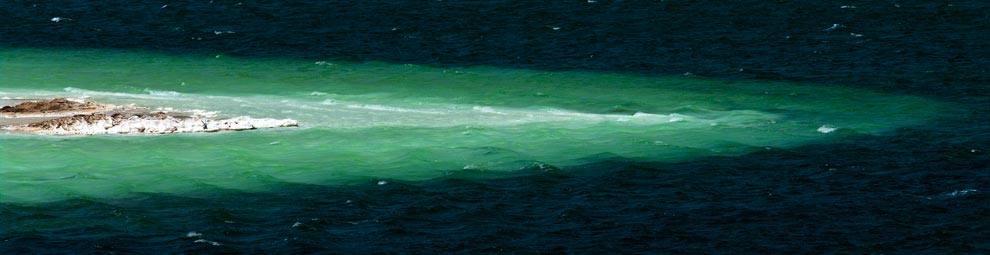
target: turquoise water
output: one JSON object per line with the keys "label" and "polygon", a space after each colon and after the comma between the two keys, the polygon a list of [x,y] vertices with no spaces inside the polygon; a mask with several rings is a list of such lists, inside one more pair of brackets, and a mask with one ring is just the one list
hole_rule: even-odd
{"label": "turquoise water", "polygon": [[157,108],[214,112],[220,117],[248,116],[298,119],[298,128],[207,134],[83,136],[44,136],[10,133],[0,133],[0,203],[41,203],[76,198],[103,200],[125,198],[142,192],[193,196],[226,190],[267,193],[287,184],[339,185],[420,181],[441,178],[496,178],[554,171],[566,174],[602,174],[569,171],[570,167],[613,158],[647,162],[678,162],[706,156],[737,156],[758,151],[793,148],[800,145],[833,143],[861,135],[880,135],[905,127],[925,125],[946,105],[929,99],[835,86],[810,86],[780,82],[726,81],[690,75],[652,77],[590,72],[552,72],[484,67],[444,68],[398,63],[235,58],[223,55],[165,55],[140,51],[102,50],[1,49],[0,54],[0,97],[15,98],[65,97]]}

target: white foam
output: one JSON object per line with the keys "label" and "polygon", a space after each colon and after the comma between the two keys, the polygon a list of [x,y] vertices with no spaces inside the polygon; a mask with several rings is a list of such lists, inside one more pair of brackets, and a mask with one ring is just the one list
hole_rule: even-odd
{"label": "white foam", "polygon": [[158,90],[144,89],[144,91],[151,95],[164,96],[179,96],[182,94],[181,93],[174,91],[164,91]]}
{"label": "white foam", "polygon": [[824,31],[829,32],[827,31],[832,31],[841,28],[845,27],[837,22],[830,27],[823,30]]}
{"label": "white foam", "polygon": [[173,100],[188,100],[177,96],[181,94],[173,91],[166,91],[144,90],[149,94],[137,94],[114,92],[95,91],[71,87],[67,87],[62,90],[71,94],[85,98],[93,96],[108,97],[142,99],[157,99],[170,98]]}
{"label": "white foam", "polygon": [[484,113],[489,113],[502,115],[506,115],[506,113],[501,112],[497,111],[491,107],[485,106],[475,106],[471,108],[473,110]]}
{"label": "white foam", "polygon": [[66,98],[67,101],[69,101],[77,103],[86,103],[86,100],[82,98]]}
{"label": "white foam", "polygon": [[838,129],[837,128],[829,125],[823,125],[817,129],[817,133],[818,132],[825,134],[833,132]]}
{"label": "white foam", "polygon": [[218,114],[218,112],[198,109],[192,109],[190,110],[186,110],[182,112],[185,112],[190,113],[194,116],[210,118],[216,117]]}
{"label": "white foam", "polygon": [[950,192],[943,193],[935,196],[929,197],[926,198],[928,199],[946,199],[960,197],[968,195],[972,193],[975,193],[979,191],[975,189],[964,189],[962,190],[957,190]]}
{"label": "white foam", "polygon": [[218,242],[204,239],[197,239],[199,240],[195,240],[194,243],[207,243],[214,246],[221,246],[222,244]]}
{"label": "white foam", "polygon": [[420,113],[435,114],[439,114],[443,112],[441,112],[424,110],[420,110],[404,108],[389,106],[373,104],[349,104],[345,107],[353,109],[363,109],[377,111],[399,112],[410,113]]}
{"label": "white foam", "polygon": [[977,190],[973,189],[966,189],[964,190],[958,190],[947,193],[944,195],[951,197],[962,196],[966,195],[970,193],[977,192]]}

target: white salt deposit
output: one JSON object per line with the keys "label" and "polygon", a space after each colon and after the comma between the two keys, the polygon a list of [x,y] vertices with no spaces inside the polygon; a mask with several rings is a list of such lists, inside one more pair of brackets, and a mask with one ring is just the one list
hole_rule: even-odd
{"label": "white salt deposit", "polygon": [[178,118],[171,116],[133,115],[125,117],[96,114],[62,118],[36,124],[4,127],[6,129],[16,131],[23,131],[40,134],[57,135],[86,135],[109,134],[157,134],[203,132],[232,131],[267,128],[298,126],[297,121],[290,119],[283,119],[253,118],[244,116],[227,119],[216,120],[195,116],[187,118]]}

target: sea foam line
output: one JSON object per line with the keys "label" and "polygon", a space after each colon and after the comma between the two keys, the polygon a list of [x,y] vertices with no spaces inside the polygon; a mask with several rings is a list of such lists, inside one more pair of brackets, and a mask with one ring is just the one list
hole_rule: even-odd
{"label": "sea foam line", "polygon": [[[509,108],[481,105],[440,104],[418,104],[414,107],[352,101],[325,97],[333,93],[319,92],[319,101],[313,100],[311,96],[301,99],[272,96],[253,97],[208,95],[144,89],[147,94],[97,91],[66,86],[63,91],[76,98],[93,98],[103,101],[142,106],[169,112],[190,112],[202,117],[230,117],[246,115],[274,118],[288,118],[297,120],[306,127],[360,128],[378,126],[413,126],[436,127],[466,125],[499,126],[554,122],[617,123],[643,125],[657,125],[669,123],[700,123],[733,122],[731,118],[723,120],[699,117],[681,114],[663,114],[639,112],[631,115],[621,114],[588,113],[550,107],[530,108]],[[755,118],[776,118],[764,112]],[[34,92],[38,96],[44,93]]]}

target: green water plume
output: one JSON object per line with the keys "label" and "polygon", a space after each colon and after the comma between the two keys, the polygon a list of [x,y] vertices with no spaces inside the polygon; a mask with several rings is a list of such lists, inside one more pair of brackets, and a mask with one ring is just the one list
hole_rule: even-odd
{"label": "green water plume", "polygon": [[899,127],[925,124],[944,106],[920,97],[885,94],[839,86],[807,86],[778,82],[717,80],[691,76],[652,77],[575,71],[552,72],[481,67],[445,68],[372,62],[360,63],[274,59],[242,59],[223,56],[180,56],[109,50],[1,49],[0,54],[0,98],[38,98],[67,97],[156,108],[215,112],[220,117],[249,116],[271,118],[291,118],[300,121],[300,128],[225,133],[146,136],[42,136],[12,133],[0,134],[0,202],[38,202],[77,198],[114,199],[144,192],[190,196],[222,190],[269,191],[288,183],[331,185],[425,180],[445,177],[476,178],[555,171],[610,158],[644,161],[677,162],[704,156],[735,156],[766,149],[794,147],[811,143],[826,143],[855,135],[880,135]]}

